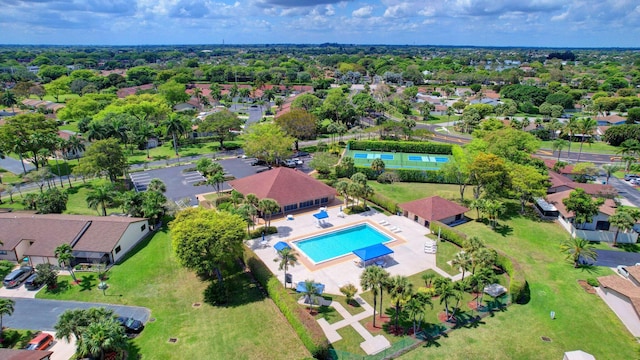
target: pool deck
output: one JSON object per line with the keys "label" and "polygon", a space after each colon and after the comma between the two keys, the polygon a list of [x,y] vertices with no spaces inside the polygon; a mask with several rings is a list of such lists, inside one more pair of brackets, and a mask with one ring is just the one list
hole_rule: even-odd
{"label": "pool deck", "polygon": [[[379,213],[374,210],[359,214],[339,216],[340,212],[340,206],[335,206],[327,209],[329,216],[322,228],[318,227],[317,220],[312,216],[320,210],[316,209],[309,212],[295,215],[293,220],[288,220],[285,216],[282,220],[272,221],[272,226],[278,227],[278,233],[266,237],[267,245],[263,245],[261,239],[247,241],[247,245],[257,254],[282,283],[284,280],[284,272],[278,269],[279,263],[273,260],[278,257],[273,245],[280,241],[286,242],[294,248],[298,254],[298,263],[294,266],[289,268],[288,273],[292,274],[294,284],[308,279],[325,285],[325,293],[341,295],[339,288],[348,283],[354,284],[362,291],[360,287],[360,276],[364,268],[356,265],[355,261],[359,259],[353,254],[319,264],[315,264],[297,249],[294,242],[315,235],[335,230],[360,223],[367,222],[378,230],[393,237],[395,241],[385,244],[394,251],[391,259],[387,259],[385,268],[392,275],[412,275],[431,268],[446,277],[451,277],[436,267],[436,254],[425,254],[424,245],[427,239],[425,235],[430,232],[427,228],[404,217],[395,215],[389,216]],[[380,222],[386,222],[385,226]]]}

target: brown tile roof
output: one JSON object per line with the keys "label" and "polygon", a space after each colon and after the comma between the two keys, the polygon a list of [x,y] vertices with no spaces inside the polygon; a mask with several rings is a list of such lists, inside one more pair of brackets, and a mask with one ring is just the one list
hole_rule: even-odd
{"label": "brown tile roof", "polygon": [[[536,157],[543,161],[545,165],[548,169],[552,170],[553,168],[557,162],[557,160],[553,159],[546,158],[542,158]],[[560,170],[560,174],[572,174],[574,166],[572,165],[568,165],[566,166]]]}
{"label": "brown tile roof", "polygon": [[56,247],[65,243],[69,244],[79,235],[86,224],[91,221],[91,224],[73,247],[74,250],[83,251],[110,252],[131,223],[147,221],[147,219],[110,216],[106,217],[94,216],[57,214],[37,215],[26,213],[11,212],[13,213],[0,213],[0,227],[2,231],[0,239],[4,244],[0,248],[4,250],[11,250],[23,240],[32,240],[32,245],[25,251],[25,255],[36,256],[52,256]]}
{"label": "brown tile roof", "polygon": [[611,123],[618,123],[624,121],[626,121],[626,118],[616,114],[612,114],[612,115],[601,117],[603,116],[600,116],[596,117],[596,121],[603,121]]}
{"label": "brown tile roof", "polygon": [[[572,190],[568,190],[564,191],[546,195],[547,203],[554,205],[558,210],[565,218],[569,218],[574,216],[574,213],[572,211],[568,211],[562,200],[569,197]],[[605,214],[610,216],[614,214],[617,208],[617,206],[612,199],[605,199],[604,204],[599,207],[599,211]]]}
{"label": "brown tile roof", "polygon": [[8,349],[0,349],[0,360],[38,360],[49,359],[53,353],[52,351],[34,350]]}
{"label": "brown tile roof", "polygon": [[467,212],[469,209],[454,202],[442,198],[438,196],[433,196],[400,204],[399,207],[403,209],[411,212],[429,221],[436,221]]}
{"label": "brown tile roof", "polygon": [[640,283],[640,266],[626,266],[626,268],[629,273],[629,275],[633,277],[636,281]]}
{"label": "brown tile roof", "polygon": [[335,189],[299,171],[284,167],[274,168],[274,169],[240,179],[234,180],[230,182],[231,187],[245,195],[252,193],[256,195],[259,199],[270,198],[276,200],[283,208],[285,205],[296,204],[305,201],[334,196],[337,194]]}
{"label": "brown tile roof", "polygon": [[133,87],[122,88],[118,90],[117,91],[117,97],[120,98],[124,98],[131,95],[135,95],[138,91],[150,90],[154,88],[156,86],[153,84],[144,84],[146,85],[142,85]]}
{"label": "brown tile roof", "polygon": [[[601,287],[608,288],[615,291],[628,298],[637,314],[640,316],[640,288],[636,287],[632,282],[617,275],[608,275],[610,276],[599,277],[598,280]],[[628,271],[631,267],[627,267]]]}

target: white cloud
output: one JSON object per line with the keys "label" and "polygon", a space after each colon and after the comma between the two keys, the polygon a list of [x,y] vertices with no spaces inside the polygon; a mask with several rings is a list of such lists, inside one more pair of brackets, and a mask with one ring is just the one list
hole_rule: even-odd
{"label": "white cloud", "polygon": [[365,18],[370,17],[373,11],[373,7],[371,6],[365,6],[360,8],[353,11],[352,14],[353,17],[361,18]]}

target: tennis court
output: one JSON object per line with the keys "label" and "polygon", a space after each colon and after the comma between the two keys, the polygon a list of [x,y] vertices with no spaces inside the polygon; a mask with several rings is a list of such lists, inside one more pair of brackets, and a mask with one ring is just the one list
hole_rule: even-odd
{"label": "tennis court", "polygon": [[382,159],[385,163],[385,167],[389,169],[399,169],[401,168],[427,170],[438,170],[451,159],[449,155],[433,154],[407,153],[393,152],[395,153],[374,151],[350,150],[346,155],[353,157],[356,166],[370,166],[374,159]]}

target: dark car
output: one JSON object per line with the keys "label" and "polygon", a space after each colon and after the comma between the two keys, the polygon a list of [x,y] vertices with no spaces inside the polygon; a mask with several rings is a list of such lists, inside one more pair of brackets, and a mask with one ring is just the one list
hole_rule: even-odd
{"label": "dark car", "polygon": [[38,275],[34,273],[35,274],[30,275],[25,282],[25,288],[28,290],[36,290],[43,286],[43,282],[38,279]]}
{"label": "dark car", "polygon": [[53,341],[53,336],[47,333],[42,332],[44,333],[41,333],[31,340],[25,348],[27,350],[44,350],[48,348],[51,344]]}
{"label": "dark car", "polygon": [[303,157],[311,155],[308,152],[304,151],[299,151],[293,156],[296,157]]}
{"label": "dark car", "polygon": [[266,166],[267,164],[268,163],[264,160],[260,159],[257,159],[252,162],[251,163],[252,166]]}
{"label": "dark car", "polygon": [[33,273],[33,268],[28,266],[24,266],[20,268],[13,271],[4,278],[3,285],[7,288],[13,288],[18,286],[25,280]]}
{"label": "dark car", "polygon": [[144,324],[140,321],[132,318],[126,317],[117,317],[116,319],[120,325],[124,327],[126,333],[140,333],[144,328]]}

